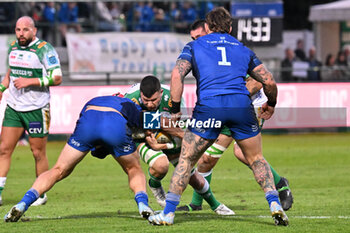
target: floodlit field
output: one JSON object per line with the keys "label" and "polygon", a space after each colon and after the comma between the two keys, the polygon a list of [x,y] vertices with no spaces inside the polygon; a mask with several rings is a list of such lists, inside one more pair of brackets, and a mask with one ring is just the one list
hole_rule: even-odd
{"label": "floodlit field", "polygon": [[[228,149],[214,170],[212,182],[212,188],[218,200],[227,205],[236,212],[236,216],[217,216],[205,203],[203,211],[188,213],[177,213],[174,226],[153,226],[139,216],[133,194],[129,189],[127,183],[127,177],[112,157],[100,160],[89,155],[76,167],[71,176],[56,185],[48,193],[49,200],[46,205],[38,207],[31,207],[26,213],[24,220],[17,223],[0,223],[0,232],[147,232],[328,232],[350,232],[350,133],[345,133],[332,134],[270,135],[263,135],[264,154],[268,161],[279,174],[289,179],[295,201],[291,210],[287,211],[291,225],[287,227],[275,227],[269,213],[268,206],[263,193],[259,188],[253,177],[252,172],[232,156],[232,146]],[[11,168],[3,195],[4,205],[0,207],[0,216],[3,217],[10,208],[19,201],[34,181],[34,162],[28,147],[17,147],[13,157]],[[53,166],[60,151],[63,147],[64,142],[49,142],[48,151],[50,166]],[[192,194],[192,190],[189,186],[182,197],[181,204],[186,204],[190,202]],[[149,193],[150,204],[154,210],[160,209],[151,193]],[[173,168],[164,180],[164,186],[167,191],[169,182]]]}

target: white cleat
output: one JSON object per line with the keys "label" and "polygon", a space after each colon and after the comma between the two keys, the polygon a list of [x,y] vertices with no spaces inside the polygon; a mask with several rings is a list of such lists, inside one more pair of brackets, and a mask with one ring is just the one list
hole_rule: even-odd
{"label": "white cleat", "polygon": [[151,216],[154,215],[154,211],[148,206],[141,202],[138,205],[140,216],[146,219],[147,219]]}
{"label": "white cleat", "polygon": [[159,214],[151,216],[148,219],[149,223],[150,223],[154,225],[173,225],[174,221],[175,214],[173,212],[169,212],[166,216],[162,210]]}
{"label": "white cleat", "polygon": [[235,212],[230,209],[225,205],[223,204],[221,204],[213,211],[219,215],[224,215],[226,216],[235,215]]}
{"label": "white cleat", "polygon": [[166,204],[166,197],[164,189],[163,189],[161,185],[159,188],[154,188],[149,186],[149,187],[155,198],[157,202],[160,206],[164,208]]}
{"label": "white cleat", "polygon": [[46,204],[46,203],[48,199],[46,193],[45,193],[43,198],[39,197],[34,203],[33,202],[31,206],[37,206]]}
{"label": "white cleat", "polygon": [[0,198],[0,206],[3,204],[1,195]]}
{"label": "white cleat", "polygon": [[21,217],[24,214],[26,205],[24,202],[21,202],[11,208],[9,212],[5,215],[4,220],[6,222],[17,222]]}
{"label": "white cleat", "polygon": [[275,201],[271,203],[270,207],[272,218],[274,219],[275,223],[275,225],[281,225],[288,226],[289,222],[288,218],[281,206],[276,202]]}

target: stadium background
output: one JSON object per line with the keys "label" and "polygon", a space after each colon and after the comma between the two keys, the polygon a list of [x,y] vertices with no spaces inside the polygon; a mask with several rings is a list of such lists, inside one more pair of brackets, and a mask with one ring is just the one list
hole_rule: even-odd
{"label": "stadium background", "polygon": [[[322,223],[324,232],[343,232],[350,227],[348,223],[342,222],[337,229],[329,230],[330,225],[337,224],[333,219],[340,221],[341,215],[348,222],[349,212],[344,209],[348,204],[348,180],[342,177],[348,177],[349,144],[350,78],[350,62],[337,64],[331,67],[324,64],[328,53],[336,56],[342,51],[345,55],[350,40],[348,34],[350,30],[350,1],[290,1],[242,1],[188,1],[197,19],[214,6],[225,6],[232,14],[238,30],[242,32],[242,40],[254,50],[272,72],[278,82],[279,96],[276,115],[262,132],[266,135],[264,144],[274,165],[294,181],[295,195],[299,204],[288,213],[295,225],[305,225],[308,232],[322,232],[322,227],[315,227],[314,221],[303,217],[306,213],[321,218],[331,215],[330,219]],[[64,140],[72,130],[83,103],[94,96],[125,92],[130,85],[141,80],[143,76],[152,73],[158,76],[165,85],[169,83],[171,67],[184,44],[191,40],[186,29],[193,18],[183,25],[175,22],[186,22],[171,16],[173,2],[159,1],[151,1],[144,5],[151,6],[154,16],[163,13],[169,17],[160,22],[147,18],[147,11],[143,12],[139,1],[115,1],[119,7],[119,14],[113,19],[120,27],[119,31],[106,31],[98,28],[97,1],[77,1],[77,5],[80,9],[77,23],[81,28],[81,33],[76,33],[74,29],[70,29],[66,37],[62,37],[59,28],[61,24],[57,15],[52,24],[43,20],[43,12],[46,2],[0,2],[0,57],[6,58],[8,45],[14,38],[13,29],[17,18],[25,13],[35,17],[39,30],[38,37],[42,38],[44,29],[51,28],[47,40],[54,45],[60,56],[64,74],[62,86],[51,88],[52,95],[51,102],[52,119],[50,141],[48,151],[51,166],[55,160],[63,141],[57,146],[55,140],[60,139]],[[310,48],[315,47],[317,59],[322,62],[323,66],[310,69],[306,61],[297,60],[292,68],[282,68],[281,64],[285,56],[285,48],[294,50],[299,39],[304,41],[304,51],[307,55]],[[80,214],[75,219],[73,210],[67,218],[73,227],[84,229],[84,220],[87,219],[97,225],[105,213],[103,208],[109,208],[103,204],[98,211],[93,205],[84,206],[91,215]],[[14,174],[21,174],[21,163],[33,166],[30,155],[21,148],[15,155],[14,169],[11,173],[10,179],[21,178]],[[80,189],[85,190],[78,177],[89,178],[91,167],[95,167],[95,159],[89,158],[71,179]],[[23,192],[32,183],[31,170],[24,181],[7,186],[9,193],[4,195],[19,198],[21,194],[14,191],[19,189]],[[321,197],[333,195],[332,186],[337,190],[336,200],[341,200],[335,205],[339,211],[318,210],[303,212],[323,201],[327,207],[332,208],[333,200],[329,202]],[[192,107],[195,102],[194,77],[186,77],[185,99]],[[308,71],[318,71],[323,72],[333,71],[335,75],[317,81],[308,79]],[[254,200],[261,200],[254,196],[259,194],[253,183],[246,199],[253,198],[246,205],[258,206]],[[103,177],[105,170],[119,170],[108,166],[110,160],[100,163],[96,169]],[[218,194],[223,193],[229,180],[222,180],[213,188]],[[74,192],[74,187],[68,186],[73,195],[69,193],[61,201],[74,204],[69,195],[79,200],[79,195]],[[258,224],[254,230],[242,227],[243,221],[240,225],[242,231],[270,232],[271,228],[264,226],[260,229]],[[230,176],[231,166],[226,165],[232,162],[230,157],[229,163],[219,164],[224,176]],[[4,75],[6,68],[6,59],[0,59],[0,76]],[[294,76],[293,80],[283,80],[282,71],[292,72]],[[54,222],[59,218],[51,208],[46,216]],[[315,204],[310,203],[314,197],[308,196],[311,187],[318,200]],[[184,1],[175,1],[175,10],[184,8]],[[70,180],[56,189],[64,192]],[[64,2],[57,2],[54,5],[57,13]],[[247,171],[245,167],[237,165],[234,161],[233,166],[238,166],[238,172]],[[0,117],[2,117],[5,101],[2,100],[0,110]],[[241,175],[236,185],[239,186],[246,177]],[[72,222],[77,218],[83,221],[79,226]],[[40,216],[45,207],[33,211]],[[247,217],[261,213],[248,211]],[[290,228],[296,232],[302,232],[303,228]],[[60,208],[58,201],[53,203],[54,208]],[[306,137],[299,138],[300,133],[308,133]],[[331,188],[321,187],[321,196],[318,188],[326,184]],[[50,197],[60,199],[53,191]],[[132,229],[136,230],[141,223],[137,222]],[[215,216],[213,224],[222,220]],[[130,194],[125,200],[126,204],[132,198]],[[208,210],[204,215],[214,217]],[[99,211],[96,222],[93,214]],[[316,180],[313,183],[303,176]],[[278,147],[273,143],[283,141]],[[189,220],[180,221],[182,226]],[[153,228],[147,228],[149,232],[153,232]],[[102,2],[109,6],[113,3]],[[239,227],[230,226],[238,231]],[[331,156],[330,160],[326,160],[326,156]],[[130,206],[131,214],[135,210]],[[231,147],[226,154],[231,154]],[[331,5],[315,6],[329,3]],[[282,135],[276,137],[268,134]],[[240,192],[247,191],[241,187]],[[245,207],[237,212],[242,213]],[[102,221],[114,225],[110,221]],[[85,197],[82,201],[89,202]],[[223,228],[222,232],[230,231]],[[232,200],[226,197],[228,203]],[[23,226],[22,231],[28,230]],[[104,180],[97,180],[102,184]],[[44,225],[39,228],[46,229]],[[196,221],[194,216],[192,223]]]}

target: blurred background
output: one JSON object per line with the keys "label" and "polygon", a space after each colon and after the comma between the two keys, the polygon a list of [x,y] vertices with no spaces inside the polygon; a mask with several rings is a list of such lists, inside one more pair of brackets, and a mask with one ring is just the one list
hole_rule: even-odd
{"label": "blurred background", "polygon": [[[14,32],[15,23],[19,16],[28,15],[35,20],[38,31],[38,37],[52,43],[59,54],[63,71],[63,82],[61,86],[51,88],[53,121],[51,127],[51,132],[69,132],[72,125],[84,101],[95,95],[108,94],[115,92],[125,92],[131,84],[138,82],[147,74],[154,74],[165,84],[169,83],[170,73],[183,46],[190,41],[189,27],[194,20],[205,18],[206,13],[217,6],[223,6],[230,11],[233,19],[233,35],[253,50],[273,74],[279,86],[278,107],[283,108],[265,128],[328,128],[333,127],[347,129],[350,125],[349,113],[350,109],[350,0],[335,1],[325,0],[321,1],[311,0],[253,0],[213,1],[89,1],[47,2],[38,1],[14,2],[0,2],[0,76],[4,75],[7,69],[6,60],[8,45],[15,39]],[[186,85],[184,95],[189,106],[195,106],[195,80],[190,73],[185,80]],[[295,112],[290,108],[309,109]]]}

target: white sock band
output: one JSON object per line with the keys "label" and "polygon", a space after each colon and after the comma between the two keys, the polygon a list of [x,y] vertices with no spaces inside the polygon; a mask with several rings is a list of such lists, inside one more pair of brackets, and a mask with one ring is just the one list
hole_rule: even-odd
{"label": "white sock band", "polygon": [[7,177],[0,177],[0,187],[4,187],[6,182]]}
{"label": "white sock band", "polygon": [[197,193],[202,194],[203,194],[208,191],[209,187],[209,184],[207,180],[205,179],[204,178],[205,182],[203,188],[200,190],[195,190]]}
{"label": "white sock band", "polygon": [[[200,175],[205,178],[206,177],[212,174],[212,168],[210,171],[202,173],[203,172],[198,172]],[[198,169],[196,170],[198,171]]]}
{"label": "white sock band", "polygon": [[224,152],[227,148],[220,145],[216,143],[212,144],[205,152],[205,154],[214,158],[220,158]]}

